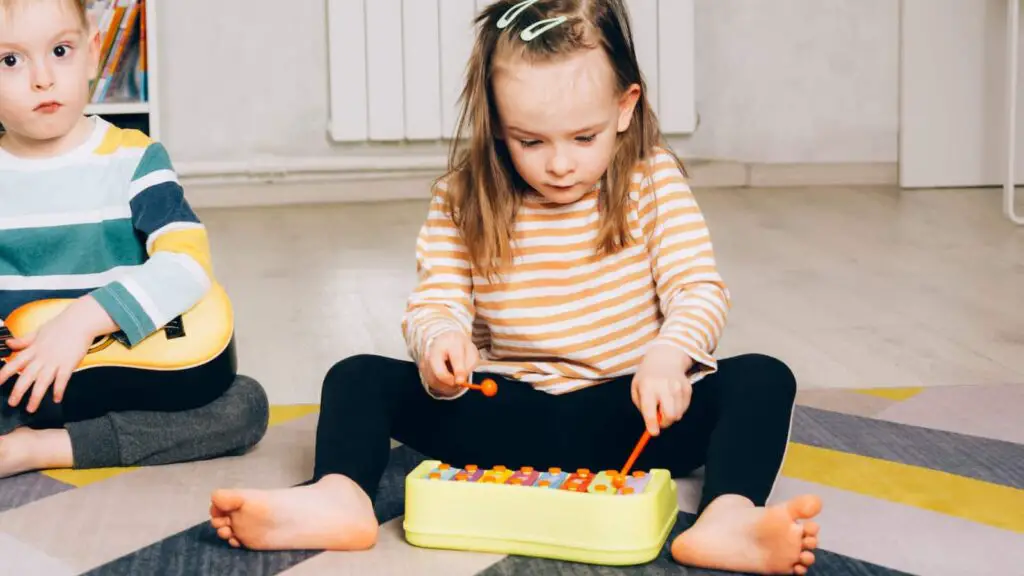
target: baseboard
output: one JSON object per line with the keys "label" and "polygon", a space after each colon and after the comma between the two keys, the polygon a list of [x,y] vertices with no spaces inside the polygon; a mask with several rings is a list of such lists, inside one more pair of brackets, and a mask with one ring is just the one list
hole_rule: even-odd
{"label": "baseboard", "polygon": [[752,164],[748,186],[753,187],[855,186],[897,186],[899,179],[898,162],[890,163],[822,163],[800,164]]}
{"label": "baseboard", "polygon": [[[181,179],[190,202],[197,207],[230,207],[298,204],[422,200],[428,199],[431,183],[444,171],[445,157],[438,155],[411,158],[370,156],[341,159],[278,161],[271,165],[263,164],[257,169],[251,164],[190,166],[179,167]],[[841,163],[765,164],[693,159],[685,161],[694,189],[734,188],[768,188],[822,186],[898,186],[898,163]]]}
{"label": "baseboard", "polygon": [[291,178],[279,180],[237,181],[218,182],[206,179],[194,180],[186,177],[181,179],[189,202],[197,208],[245,207],[334,203],[355,203],[412,200],[427,200],[433,180],[438,176],[434,173],[417,173],[412,172],[381,175],[336,175],[319,178]]}

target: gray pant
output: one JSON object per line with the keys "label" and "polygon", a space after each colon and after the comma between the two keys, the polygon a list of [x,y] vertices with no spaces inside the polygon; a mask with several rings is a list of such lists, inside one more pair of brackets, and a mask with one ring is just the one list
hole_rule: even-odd
{"label": "gray pant", "polygon": [[[74,469],[110,467],[159,465],[208,459],[243,453],[253,447],[263,438],[269,423],[269,403],[263,387],[252,378],[239,375],[223,395],[200,407],[179,411],[134,411],[112,412],[95,418],[65,424],[72,442]],[[28,424],[21,410],[0,411],[0,434],[5,434],[18,427]]]}

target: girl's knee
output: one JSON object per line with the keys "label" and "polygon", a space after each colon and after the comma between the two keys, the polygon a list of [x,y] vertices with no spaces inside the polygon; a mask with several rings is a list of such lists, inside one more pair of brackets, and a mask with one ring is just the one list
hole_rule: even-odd
{"label": "girl's knee", "polygon": [[797,388],[796,378],[790,367],[783,361],[770,355],[753,353],[737,357],[732,361],[735,365],[735,375],[740,377],[731,380],[740,384],[742,389],[741,394],[748,396],[752,394],[780,401],[786,404],[791,404],[795,399]]}
{"label": "girl's knee", "polygon": [[322,387],[322,397],[329,397],[347,390],[355,390],[366,389],[373,386],[372,380],[379,378],[387,359],[379,356],[368,354],[361,354],[348,357],[334,364],[327,373],[324,379]]}

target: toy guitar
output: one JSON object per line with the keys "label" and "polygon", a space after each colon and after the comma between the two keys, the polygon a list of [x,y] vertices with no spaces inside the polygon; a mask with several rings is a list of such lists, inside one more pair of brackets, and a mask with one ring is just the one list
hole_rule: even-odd
{"label": "toy guitar", "polygon": [[[145,378],[148,372],[162,371],[161,381],[167,381],[168,372],[177,373],[182,379],[207,378],[233,378],[236,367],[233,328],[233,311],[230,300],[222,287],[215,283],[202,300],[189,310],[134,346],[130,346],[122,331],[96,339],[71,378],[87,370],[102,369],[103,377],[118,378]],[[16,355],[7,345],[7,340],[34,332],[52,318],[59,314],[75,300],[69,299],[47,299],[28,303],[14,310],[0,327],[0,360]]]}

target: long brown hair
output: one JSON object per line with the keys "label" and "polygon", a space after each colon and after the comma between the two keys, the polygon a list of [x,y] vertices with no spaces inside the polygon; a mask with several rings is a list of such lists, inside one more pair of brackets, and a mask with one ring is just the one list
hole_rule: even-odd
{"label": "long brown hair", "polygon": [[[600,183],[599,208],[601,212],[597,245],[598,254],[613,253],[631,242],[628,224],[629,187],[638,162],[648,157],[656,146],[664,147],[657,120],[646,97],[646,86],[636,57],[628,12],[623,0],[539,0],[527,7],[503,30],[496,23],[520,0],[500,0],[489,5],[476,18],[476,39],[466,73],[466,83],[460,96],[461,111],[449,154],[449,171],[443,178],[447,180],[450,214],[460,233],[478,272],[490,279],[511,262],[514,218],[520,205],[525,184],[515,170],[503,139],[495,137],[501,125],[494,103],[491,80],[495,58],[513,56],[536,60],[550,59],[584,49],[602,48],[612,64],[618,90],[623,94],[633,83],[641,87],[628,130],[618,133],[614,156]],[[565,15],[566,21],[528,42],[520,41],[519,34],[523,29],[538,21]]]}

